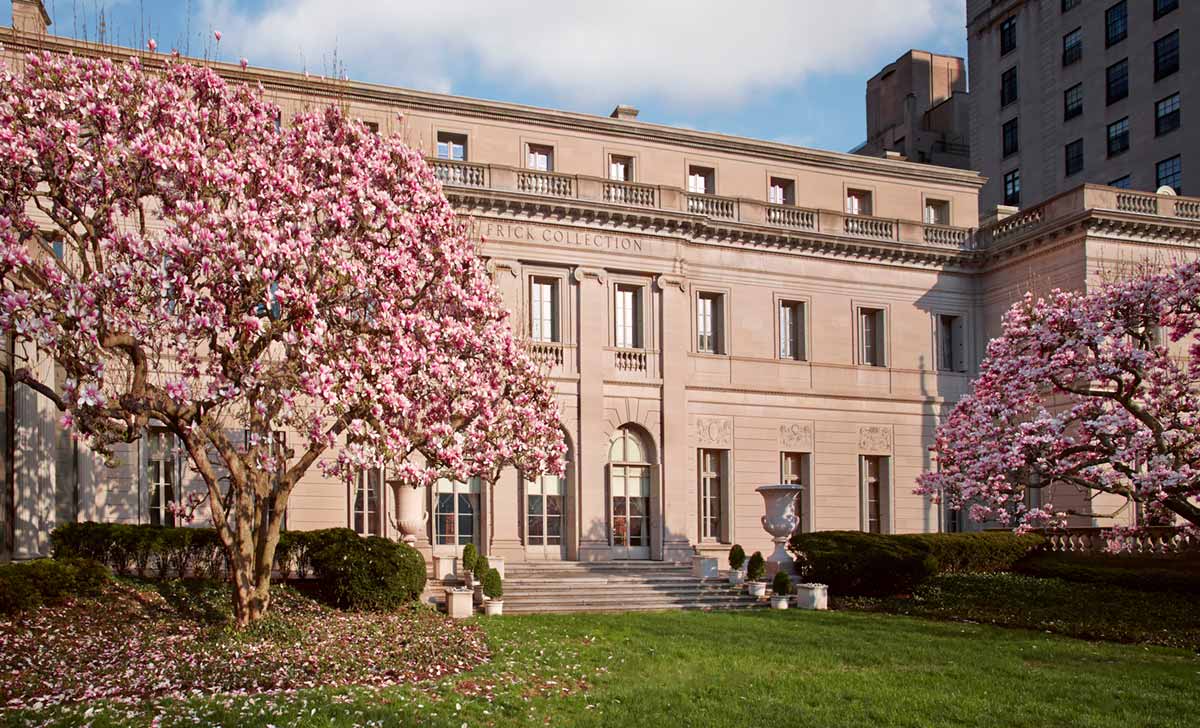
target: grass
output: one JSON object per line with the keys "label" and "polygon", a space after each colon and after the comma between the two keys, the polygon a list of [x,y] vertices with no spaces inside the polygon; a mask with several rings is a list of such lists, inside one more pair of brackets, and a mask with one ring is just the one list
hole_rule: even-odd
{"label": "grass", "polygon": [[930,618],[975,622],[1048,631],[1069,636],[1200,650],[1200,597],[1192,594],[1138,591],[1102,582],[1090,583],[1071,582],[1057,578],[1039,578],[1007,573],[992,574],[951,574],[934,577],[916,588],[912,596],[877,599],[847,598],[836,601],[838,607]]}
{"label": "grass", "polygon": [[479,619],[490,644],[492,660],[472,671],[426,683],[380,688],[320,688],[252,697],[206,696],[125,707],[104,703],[9,714],[10,725],[90,723],[95,726],[146,724],[158,718],[162,725],[319,726],[383,725],[390,726],[738,726],[1191,726],[1200,724],[1200,708],[1192,698],[1200,677],[1200,658],[1183,650],[1082,641],[1036,632],[870,613],[766,611],[753,612],[519,616]]}

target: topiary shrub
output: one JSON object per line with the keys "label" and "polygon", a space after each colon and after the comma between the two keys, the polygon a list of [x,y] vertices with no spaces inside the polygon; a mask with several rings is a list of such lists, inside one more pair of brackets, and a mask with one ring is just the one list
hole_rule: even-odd
{"label": "topiary shrub", "polygon": [[463,571],[469,573],[473,573],[479,556],[478,551],[473,543],[469,543],[464,546],[461,558],[461,563]]}
{"label": "topiary shrub", "polygon": [[936,560],[938,573],[999,572],[1012,571],[1018,561],[1037,550],[1045,543],[1045,538],[1038,534],[1017,534],[1010,531],[989,531],[985,532],[955,533],[914,534],[897,535],[887,537],[924,545]]}
{"label": "topiary shrub", "polygon": [[756,551],[750,558],[747,565],[747,579],[751,581],[760,581],[765,574],[765,560],[760,551]]}
{"label": "topiary shrub", "polygon": [[937,562],[927,545],[915,540],[851,531],[830,531],[793,534],[788,548],[802,565],[803,578],[828,585],[831,592],[841,596],[887,596],[906,593],[937,572]]}
{"label": "topiary shrub", "polygon": [[492,599],[501,599],[503,595],[502,579],[497,569],[490,568],[482,573],[482,587],[484,595]]}
{"label": "topiary shrub", "polygon": [[740,544],[734,544],[729,551],[728,562],[732,570],[736,571],[740,571],[746,560],[746,555],[743,548]]}
{"label": "topiary shrub", "polygon": [[780,596],[786,596],[790,594],[792,589],[791,580],[788,574],[784,571],[780,569],[775,575],[772,582],[772,589],[775,595]]}
{"label": "topiary shrub", "polygon": [[479,577],[480,582],[483,577],[489,570],[491,568],[487,556],[482,554],[477,557],[472,572]]}
{"label": "topiary shrub", "polygon": [[324,600],[338,607],[357,610],[387,610],[418,599],[425,584],[425,566],[423,556],[410,546],[374,536],[363,538],[350,529],[341,528],[310,532],[308,558],[318,582],[317,591]]}

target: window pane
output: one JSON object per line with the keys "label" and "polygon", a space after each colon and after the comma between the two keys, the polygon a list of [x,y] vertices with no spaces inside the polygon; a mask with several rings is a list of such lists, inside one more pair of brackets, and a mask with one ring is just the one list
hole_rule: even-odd
{"label": "window pane", "polygon": [[543,497],[539,495],[532,495],[528,497],[528,513],[532,516],[542,514],[543,501]]}
{"label": "window pane", "polygon": [[531,543],[538,544],[542,544],[543,532],[543,521],[541,517],[537,517],[530,515],[527,519],[527,523],[528,535]]}
{"label": "window pane", "polygon": [[562,496],[547,496],[545,504],[548,517],[557,517],[562,515]]}

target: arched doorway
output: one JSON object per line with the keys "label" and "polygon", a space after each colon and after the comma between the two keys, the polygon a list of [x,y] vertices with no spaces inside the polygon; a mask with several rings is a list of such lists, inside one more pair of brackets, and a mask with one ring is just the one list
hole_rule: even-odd
{"label": "arched doorway", "polygon": [[610,540],[613,559],[649,559],[651,540],[651,499],[652,467],[649,446],[644,436],[632,427],[622,426],[610,442],[608,474]]}

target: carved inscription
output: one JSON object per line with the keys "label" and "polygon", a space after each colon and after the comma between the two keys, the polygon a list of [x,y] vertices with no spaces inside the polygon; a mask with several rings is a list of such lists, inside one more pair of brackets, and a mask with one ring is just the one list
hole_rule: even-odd
{"label": "carved inscription", "polygon": [[546,227],[524,223],[489,222],[480,223],[477,229],[484,239],[495,239],[509,241],[523,241],[549,243],[569,246],[619,251],[643,252],[644,242],[641,238],[623,235],[588,231]]}

